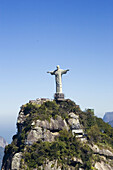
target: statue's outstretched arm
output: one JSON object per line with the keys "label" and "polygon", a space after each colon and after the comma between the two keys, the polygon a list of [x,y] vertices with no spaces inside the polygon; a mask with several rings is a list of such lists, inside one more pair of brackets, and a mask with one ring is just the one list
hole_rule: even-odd
{"label": "statue's outstretched arm", "polygon": [[69,72],[69,69],[68,69],[66,70],[62,70],[62,74],[66,74],[68,70]]}
{"label": "statue's outstretched arm", "polygon": [[46,73],[51,73],[49,74],[54,75],[54,71],[49,71]]}

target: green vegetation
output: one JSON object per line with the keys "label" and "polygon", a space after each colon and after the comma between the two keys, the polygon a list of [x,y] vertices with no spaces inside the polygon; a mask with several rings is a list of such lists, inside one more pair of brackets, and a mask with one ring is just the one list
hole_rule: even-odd
{"label": "green vegetation", "polygon": [[[77,169],[80,167],[86,170],[92,169],[91,165],[93,160],[97,161],[101,161],[99,157],[93,155],[92,151],[87,144],[88,143],[92,144],[93,143],[97,144],[97,145],[102,147],[104,146],[111,147],[113,150],[113,128],[102,120],[103,119],[95,117],[93,111],[89,109],[84,112],[80,110],[80,109],[74,102],[70,100],[60,102],[56,103],[55,101],[48,101],[39,106],[40,105],[29,103],[23,106],[22,106],[21,110],[23,111],[26,118],[25,122],[22,125],[22,131],[13,137],[13,141],[12,144],[8,145],[5,150],[7,157],[12,153],[14,154],[17,152],[23,152],[23,156],[22,161],[23,162],[28,166],[28,169],[34,168],[38,168],[48,160],[52,161],[53,160],[58,160],[58,164],[64,168],[70,166],[74,167]],[[59,132],[59,135],[54,142],[44,142],[41,140],[37,141],[37,142],[30,146],[26,145],[25,141],[30,130],[31,130],[31,126],[32,122],[37,120],[37,119],[50,121],[51,116],[55,119],[58,115],[60,116],[67,121],[69,117],[69,112],[73,112],[78,115],[79,115],[79,119],[83,129],[84,129],[85,134],[87,134],[87,139],[88,139],[86,144],[81,143],[75,136],[72,136],[71,130],[69,131],[64,130]],[[73,161],[75,157],[81,159],[82,163],[84,164],[79,163],[75,163],[75,161]],[[17,123],[17,127],[19,128],[19,126]],[[54,164],[52,164],[53,168]]]}
{"label": "green vegetation", "polygon": [[[58,164],[61,165],[63,166],[61,167],[70,166],[74,166],[75,168],[80,167],[85,167],[86,170],[88,170],[91,168],[91,164],[92,152],[90,148],[86,145],[81,144],[77,139],[78,138],[73,137],[71,133],[64,130],[65,131],[60,131],[60,135],[55,142],[51,142],[53,143],[39,141],[31,146],[27,146],[24,155],[24,159],[29,168],[36,168],[38,164],[38,166],[40,166],[47,162],[46,161],[46,160],[50,160],[50,161],[54,160],[58,160]],[[83,165],[79,163],[74,164],[76,163],[73,160],[74,157],[79,158],[81,158],[83,162]]]}
{"label": "green vegetation", "polygon": [[70,100],[66,100],[66,101],[59,102],[58,104],[54,101],[48,101],[44,103],[39,107],[37,104],[33,104],[29,103],[25,105],[22,106],[23,111],[25,115],[29,114],[30,115],[27,120],[28,123],[29,117],[33,119],[32,120],[40,119],[41,120],[46,120],[44,119],[48,120],[52,117],[54,118],[58,115],[62,117],[64,119],[68,118],[68,113],[71,112],[76,112],[80,110],[80,109],[75,103]]}
{"label": "green vegetation", "polygon": [[86,135],[87,133],[88,140],[91,144],[92,142],[96,144],[102,143],[109,146],[113,148],[113,129],[109,124],[104,122],[101,118],[97,118],[97,117],[93,115],[95,114],[89,109],[84,112],[80,111],[82,112],[79,114],[81,124],[83,125]]}

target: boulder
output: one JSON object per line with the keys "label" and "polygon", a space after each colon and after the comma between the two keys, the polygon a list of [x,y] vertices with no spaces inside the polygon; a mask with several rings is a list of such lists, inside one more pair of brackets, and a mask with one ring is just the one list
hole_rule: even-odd
{"label": "boulder", "polygon": [[92,144],[93,145],[89,145],[89,146],[93,151],[95,154],[104,155],[102,156],[109,157],[111,159],[113,159],[113,152],[109,151],[111,150],[105,149],[98,149],[100,148],[96,145]]}
{"label": "boulder", "polygon": [[75,114],[72,112],[70,113],[69,114],[70,119],[69,117],[68,122],[71,127],[71,129],[80,129],[80,127],[79,116]]}
{"label": "boulder", "polygon": [[58,167],[57,160],[55,161],[56,160],[52,161],[46,160],[46,165],[45,163],[42,167],[41,165],[41,170],[61,170],[61,167],[59,165]]}
{"label": "boulder", "polygon": [[18,152],[20,153],[16,153],[13,157],[12,159],[11,170],[20,170],[20,163],[22,156],[22,152]]}
{"label": "boulder", "polygon": [[[60,117],[62,116],[57,116],[57,118],[55,119],[51,118],[50,121],[44,120],[45,121],[37,120],[36,123],[35,128],[40,127],[44,128],[42,129],[47,129],[51,131],[57,131],[58,130],[59,131],[64,129],[68,130],[69,128],[64,118],[64,120]],[[33,123],[34,125],[34,122]]]}
{"label": "boulder", "polygon": [[96,162],[95,167],[97,170],[113,170],[113,167],[112,167],[108,164],[103,161],[99,162]]}

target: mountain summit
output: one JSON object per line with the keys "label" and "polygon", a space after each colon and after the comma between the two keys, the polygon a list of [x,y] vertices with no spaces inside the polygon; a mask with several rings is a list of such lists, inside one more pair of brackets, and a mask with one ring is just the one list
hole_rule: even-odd
{"label": "mountain summit", "polygon": [[40,169],[49,170],[59,170],[63,169],[68,170],[88,170],[92,169],[103,170],[112,170],[113,168],[113,128],[102,120],[101,118],[97,118],[94,114],[90,108],[84,112],[81,110],[79,106],[69,99],[61,101],[51,101],[48,99],[37,99],[29,102],[21,107],[17,121],[17,134],[13,136],[13,142],[5,148],[5,153],[3,161],[2,170],[26,169],[36,170]]}

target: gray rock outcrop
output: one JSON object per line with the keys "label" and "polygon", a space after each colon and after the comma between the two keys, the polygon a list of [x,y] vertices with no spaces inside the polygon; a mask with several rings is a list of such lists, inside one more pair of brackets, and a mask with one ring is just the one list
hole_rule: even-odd
{"label": "gray rock outcrop", "polygon": [[59,135],[59,131],[65,129],[68,131],[69,129],[68,125],[65,120],[64,120],[59,116],[58,115],[56,119],[51,118],[50,121],[44,120],[45,121],[37,120],[35,123],[35,120],[32,124],[32,128],[27,137],[26,144],[31,144],[39,140],[40,139],[44,140],[42,141],[47,141],[51,142],[55,140],[55,137]]}
{"label": "gray rock outcrop", "polygon": [[113,167],[112,167],[108,164],[103,161],[99,162],[96,162],[95,167],[97,170],[113,170]]}
{"label": "gray rock outcrop", "polygon": [[58,166],[57,159],[56,161],[52,161],[46,160],[46,164],[45,164],[39,168],[42,170],[44,169],[45,170],[61,170],[61,168],[62,167]]}
{"label": "gray rock outcrop", "polygon": [[70,114],[69,112],[69,117],[70,117],[68,121],[68,122],[71,127],[71,129],[80,129],[81,127],[80,128],[79,116],[74,114],[72,111]]}
{"label": "gray rock outcrop", "polygon": [[11,170],[20,170],[20,162],[22,157],[22,153],[20,152],[18,153],[16,153],[13,157],[12,159]]}
{"label": "gray rock outcrop", "polygon": [[104,149],[98,149],[100,148],[96,145],[89,145],[91,149],[92,149],[95,154],[97,154],[102,155],[111,159],[113,159],[113,152],[109,151],[111,150],[106,149],[102,148]]}
{"label": "gray rock outcrop", "polygon": [[89,145],[92,150],[94,153],[95,154],[97,154],[102,158],[100,162],[96,162],[95,164],[95,168],[98,170],[113,170],[113,168],[110,164],[113,159],[113,152],[109,151],[111,150],[106,149],[102,148],[104,149],[100,149],[97,145],[92,144],[94,145]]}

